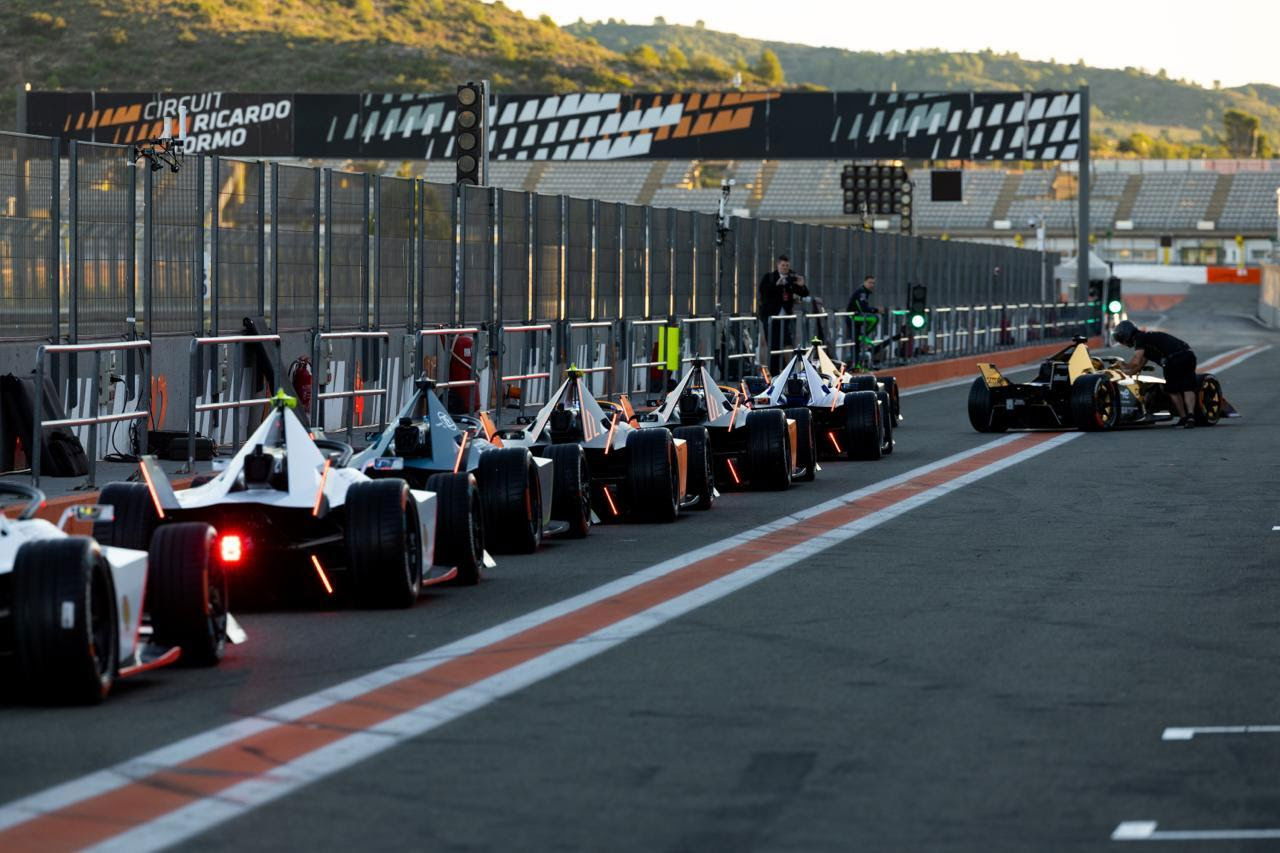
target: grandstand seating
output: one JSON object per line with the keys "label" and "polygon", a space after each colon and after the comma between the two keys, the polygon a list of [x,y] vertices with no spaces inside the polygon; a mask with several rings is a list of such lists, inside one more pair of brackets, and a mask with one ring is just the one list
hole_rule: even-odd
{"label": "grandstand seating", "polygon": [[1227,201],[1218,223],[1219,228],[1232,230],[1256,227],[1258,223],[1272,222],[1274,226],[1276,215],[1276,192],[1280,185],[1280,172],[1246,172],[1234,175]]}

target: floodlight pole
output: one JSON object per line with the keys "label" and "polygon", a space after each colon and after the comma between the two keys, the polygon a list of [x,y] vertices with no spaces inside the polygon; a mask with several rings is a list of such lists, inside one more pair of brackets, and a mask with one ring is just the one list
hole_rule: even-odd
{"label": "floodlight pole", "polygon": [[1078,154],[1078,213],[1077,290],[1074,302],[1088,298],[1090,274],[1089,268],[1090,202],[1090,114],[1089,87],[1086,85],[1079,88],[1079,115],[1080,137],[1077,150]]}

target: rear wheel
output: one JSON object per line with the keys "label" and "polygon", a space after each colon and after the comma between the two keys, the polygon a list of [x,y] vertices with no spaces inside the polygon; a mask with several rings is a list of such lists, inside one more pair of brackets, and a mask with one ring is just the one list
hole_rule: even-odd
{"label": "rear wheel", "polygon": [[161,526],[155,533],[151,542],[147,584],[147,604],[155,641],[163,645],[181,647],[183,663],[199,666],[215,666],[224,656],[227,639],[228,609],[228,583],[220,561],[211,558],[216,534],[211,525],[201,522],[185,522]]}
{"label": "rear wheel", "polygon": [[348,563],[356,593],[373,606],[404,609],[416,602],[422,578],[422,566],[417,513],[407,482],[397,479],[383,479],[353,484],[348,490],[345,501],[347,516],[346,538]]}
{"label": "rear wheel", "polygon": [[788,488],[791,482],[792,463],[785,411],[778,409],[767,409],[750,412],[746,418],[748,479],[752,489],[781,490]]}
{"label": "rear wheel", "polygon": [[998,408],[995,396],[983,377],[978,377],[973,381],[968,398],[968,415],[971,425],[976,431],[984,433],[995,433],[1007,431],[1008,426],[1003,410]]}
{"label": "rear wheel", "polygon": [[116,593],[110,569],[98,545],[91,538],[78,537],[28,542],[18,549],[13,568],[13,605],[14,655],[19,682],[38,699],[87,704],[103,701],[113,685],[119,661],[119,628]]}
{"label": "rear wheel", "polygon": [[590,472],[585,452],[579,444],[563,444],[546,447],[545,457],[551,459],[554,466],[554,490],[552,498],[552,519],[569,523],[569,529],[566,534],[571,538],[584,538],[589,534],[592,519]]}
{"label": "rear wheel", "polygon": [[501,533],[492,543],[494,549],[509,553],[531,553],[537,550],[542,536],[543,498],[536,465],[529,451],[522,447],[506,447],[480,453],[477,475],[484,512],[484,525],[487,530]]}
{"label": "rear wheel", "polygon": [[850,393],[857,391],[876,391],[878,388],[878,382],[876,376],[869,374],[856,374],[846,377],[841,390]]}
{"label": "rear wheel", "polygon": [[883,455],[889,455],[893,452],[894,446],[893,432],[895,425],[895,419],[892,414],[892,406],[891,399],[887,391],[880,391],[877,396],[881,410],[883,433]]}
{"label": "rear wheel", "polygon": [[796,479],[807,482],[812,482],[816,478],[817,456],[817,447],[813,424],[812,413],[808,408],[791,408],[786,410],[786,416],[795,421],[797,434],[795,468],[803,470]]}
{"label": "rear wheel", "polygon": [[670,522],[675,520],[679,509],[679,473],[677,455],[673,437],[668,430],[659,427],[634,430],[628,434],[625,446],[628,457],[628,486],[631,498],[631,508],[639,517],[656,522]]}
{"label": "rear wheel", "polygon": [[442,566],[455,566],[458,572],[457,581],[463,585],[474,585],[479,582],[485,547],[485,529],[479,491],[474,476],[467,473],[439,473],[431,476],[427,482],[427,490],[435,493],[437,498],[436,538],[434,553],[434,564]]}
{"label": "rear wheel", "polygon": [[1086,431],[1096,431],[1109,430],[1116,425],[1119,415],[1117,396],[1114,385],[1106,374],[1086,374],[1078,377],[1072,384],[1070,391],[1070,404],[1073,421],[1077,428]]}
{"label": "rear wheel", "polygon": [[687,450],[687,470],[686,494],[699,498],[693,508],[701,510],[709,510],[714,502],[715,490],[713,459],[708,429],[703,426],[687,426],[678,428],[673,431],[673,438],[686,440]]}
{"label": "rear wheel", "polygon": [[876,392],[868,391],[859,391],[846,394],[844,402],[846,422],[845,430],[846,450],[849,458],[857,460],[878,460],[883,456],[884,433],[880,400]]}
{"label": "rear wheel", "polygon": [[1203,426],[1213,426],[1221,419],[1223,411],[1223,401],[1221,387],[1219,381],[1212,374],[1201,374],[1197,376],[1199,389],[1195,416],[1196,424]]}
{"label": "rear wheel", "polygon": [[109,522],[94,522],[92,532],[93,538],[100,544],[146,551],[150,545],[152,534],[160,521],[149,488],[143,483],[118,482],[109,484],[103,488],[98,499],[99,504],[112,506],[114,519]]}

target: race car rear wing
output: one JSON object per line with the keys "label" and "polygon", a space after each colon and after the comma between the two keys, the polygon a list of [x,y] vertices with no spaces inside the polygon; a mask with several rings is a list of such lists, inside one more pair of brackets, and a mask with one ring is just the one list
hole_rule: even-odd
{"label": "race car rear wing", "polygon": [[983,378],[988,388],[1004,387],[1011,384],[1008,379],[1003,376],[993,363],[978,363],[978,367]]}

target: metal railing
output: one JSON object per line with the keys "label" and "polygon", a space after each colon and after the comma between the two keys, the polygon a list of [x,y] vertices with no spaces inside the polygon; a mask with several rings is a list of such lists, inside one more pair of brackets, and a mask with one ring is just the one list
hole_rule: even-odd
{"label": "metal railing", "polygon": [[[95,485],[99,425],[150,418],[149,401],[151,378],[150,340],[136,340],[101,343],[81,344],[45,345],[38,348],[36,356],[33,425],[30,450],[32,483],[39,486],[44,429],[89,426],[87,455],[88,461],[88,475],[83,487],[90,488]],[[138,405],[133,410],[110,414],[63,418],[47,421],[43,419],[47,399],[45,395],[47,355],[93,353],[93,375],[98,382],[102,381],[102,353],[109,351],[143,351],[142,381],[138,394],[139,403],[146,402],[147,406]],[[146,429],[139,431],[139,450],[146,453]],[[100,408],[98,395],[91,395],[87,405]],[[109,375],[106,380],[108,389],[114,380]]]}
{"label": "metal railing", "polygon": [[[240,335],[216,337],[196,337],[191,340],[189,353],[190,401],[188,412],[187,457],[185,466],[180,469],[180,473],[191,473],[194,469],[198,414],[207,412],[214,413],[272,404],[270,388],[265,397],[242,399],[237,396],[237,385],[243,393],[243,371],[244,367],[243,344],[274,344],[274,374],[278,383],[281,375],[280,334]],[[202,397],[201,365],[202,347],[225,346],[234,346],[234,368],[232,372],[229,390],[232,399],[201,403],[197,401]],[[240,444],[240,418],[233,418],[233,446],[238,448]],[[216,397],[222,395],[216,380],[211,386],[211,396]]]}
{"label": "metal railing", "polygon": [[[325,350],[328,343],[341,340],[350,341],[350,354],[346,363],[349,371],[350,385],[346,390],[319,390],[335,384],[336,376],[322,385],[318,381],[311,402],[311,423],[314,428],[325,429],[324,402],[343,400],[343,423],[349,444],[353,435],[357,410],[362,407],[364,398],[377,397],[377,426],[380,433],[387,423],[387,404],[386,372],[383,366],[391,335],[385,331],[313,332],[311,349],[313,369],[316,377],[328,377],[331,358]],[[376,365],[374,387],[364,387],[368,364]],[[377,352],[366,351],[362,361],[360,349],[362,344],[373,344]]]}

